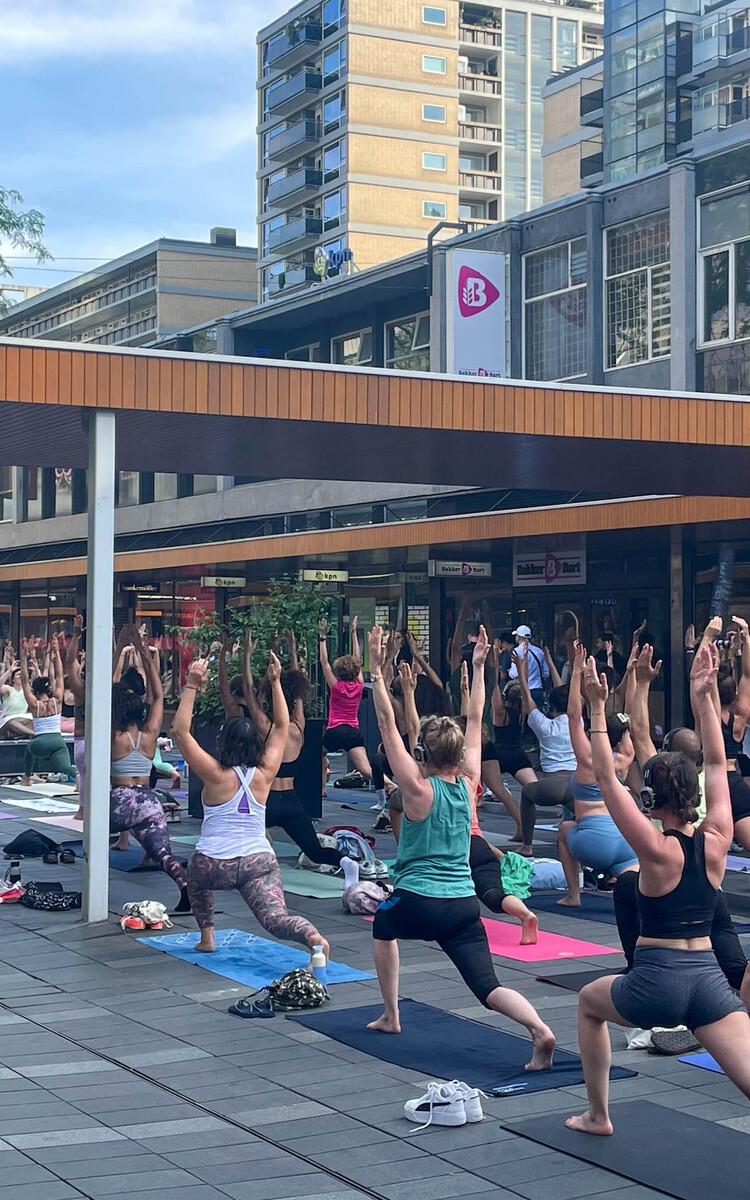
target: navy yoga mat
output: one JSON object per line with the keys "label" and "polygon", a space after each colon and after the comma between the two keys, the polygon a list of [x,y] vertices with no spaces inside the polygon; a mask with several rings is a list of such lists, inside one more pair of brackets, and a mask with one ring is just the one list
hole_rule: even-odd
{"label": "navy yoga mat", "polygon": [[537,981],[554,985],[570,991],[579,992],[586,985],[608,975],[619,973],[602,969],[594,969],[582,971],[561,973],[535,977]]}
{"label": "navy yoga mat", "polygon": [[[537,1116],[518,1122],[506,1122],[505,1128],[534,1142],[565,1153],[590,1164],[614,1172],[630,1182],[638,1183],[682,1200],[748,1200],[748,1135],[687,1113],[638,1099],[613,1104],[610,1110],[615,1131],[611,1137],[594,1136],[569,1130],[564,1125],[564,1113]],[[586,1106],[572,1097],[571,1113],[580,1113]]]}
{"label": "navy yoga mat", "polygon": [[546,912],[564,916],[593,921],[610,925],[616,925],[612,898],[611,894],[597,893],[583,891],[581,895],[581,907],[562,907],[557,902],[564,893],[557,892],[532,894],[526,903],[536,912]]}
{"label": "navy yoga mat", "polygon": [[[555,1054],[555,1065],[551,1071],[526,1072],[523,1065],[530,1060],[531,1044],[528,1040],[411,1000],[403,1000],[400,1005],[402,1033],[399,1037],[367,1030],[366,1025],[382,1014],[382,1004],[335,1011],[320,1010],[290,1017],[298,1023],[381,1060],[413,1070],[430,1078],[462,1080],[489,1093],[517,1095],[583,1083],[580,1057],[558,1049]],[[636,1073],[616,1066],[611,1072],[612,1080],[633,1077]]]}

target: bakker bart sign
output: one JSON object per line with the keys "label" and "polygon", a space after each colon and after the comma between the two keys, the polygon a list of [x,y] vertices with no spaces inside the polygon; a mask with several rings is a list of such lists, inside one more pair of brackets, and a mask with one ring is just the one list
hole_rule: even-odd
{"label": "bakker bart sign", "polygon": [[507,373],[505,346],[506,272],[506,255],[496,252],[461,250],[457,249],[446,252],[447,316],[447,341],[446,368],[449,373],[489,377],[505,377]]}

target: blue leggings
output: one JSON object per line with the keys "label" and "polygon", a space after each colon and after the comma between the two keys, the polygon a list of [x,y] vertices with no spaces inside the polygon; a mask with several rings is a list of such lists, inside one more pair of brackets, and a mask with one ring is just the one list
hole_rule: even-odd
{"label": "blue leggings", "polygon": [[608,814],[596,814],[579,819],[575,827],[570,829],[566,836],[566,842],[571,854],[581,865],[602,871],[608,871],[613,875],[618,875],[628,867],[636,865],[639,860]]}

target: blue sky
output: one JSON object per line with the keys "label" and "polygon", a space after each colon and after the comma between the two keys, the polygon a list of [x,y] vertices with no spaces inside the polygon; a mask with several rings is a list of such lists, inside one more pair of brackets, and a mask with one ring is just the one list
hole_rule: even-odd
{"label": "blue sky", "polygon": [[63,0],[3,0],[0,21],[0,70],[3,82],[3,118],[0,184],[22,191],[27,206],[39,207],[46,216],[46,243],[55,257],[52,270],[29,269],[35,264],[10,258],[17,283],[51,285],[96,264],[85,259],[106,260],[161,235],[205,240],[212,225],[235,226],[242,244],[255,244],[255,34],[289,5],[283,0]]}

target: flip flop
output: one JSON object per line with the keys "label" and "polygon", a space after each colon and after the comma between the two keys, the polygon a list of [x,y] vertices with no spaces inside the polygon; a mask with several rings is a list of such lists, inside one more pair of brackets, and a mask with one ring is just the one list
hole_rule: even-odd
{"label": "flip flop", "polygon": [[248,996],[233,1003],[228,1009],[228,1013],[244,1018],[274,1018],[276,1014],[271,1005],[270,998],[260,999],[254,999]]}

